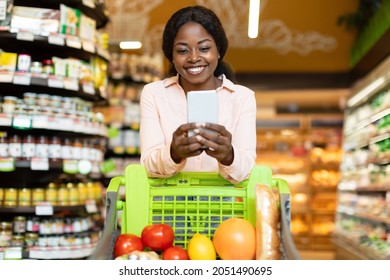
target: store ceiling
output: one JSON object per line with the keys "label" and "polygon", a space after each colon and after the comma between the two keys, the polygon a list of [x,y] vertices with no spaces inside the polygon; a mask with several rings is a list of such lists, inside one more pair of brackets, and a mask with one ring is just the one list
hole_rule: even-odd
{"label": "store ceiling", "polygon": [[[324,103],[333,104],[337,107],[340,102],[340,96],[323,92],[329,90],[348,87],[348,73],[351,69],[349,62],[349,51],[354,39],[354,33],[341,26],[336,25],[339,16],[356,11],[359,0],[262,0],[259,30],[259,36],[256,40],[248,38],[247,31],[249,0],[134,0],[130,1],[122,0],[106,1],[110,19],[107,29],[112,44],[124,40],[141,40],[143,44],[143,53],[153,53],[161,50],[161,35],[165,24],[168,19],[176,10],[189,5],[200,4],[213,9],[221,19],[228,36],[230,47],[225,58],[236,72],[239,81],[259,91],[294,89],[311,89],[320,88],[322,92],[313,94],[326,98],[317,100],[319,107]],[[289,99],[276,94],[267,97],[272,100]],[[306,96],[298,98],[300,103],[308,103]],[[339,92],[344,97],[347,93]]]}
{"label": "store ceiling", "polygon": [[348,58],[350,49],[355,34],[336,24],[339,16],[356,10],[359,0],[293,0],[261,0],[260,33],[258,39],[250,39],[247,35],[247,27],[249,0],[134,0],[130,1],[122,0],[105,1],[108,8],[110,20],[108,27],[111,42],[135,39],[142,40],[145,51],[154,52],[161,49],[161,33],[168,18],[178,9],[189,5],[200,4],[211,8],[220,16],[230,41],[230,46],[226,59],[237,72],[244,73],[307,72],[344,72],[350,69]]}

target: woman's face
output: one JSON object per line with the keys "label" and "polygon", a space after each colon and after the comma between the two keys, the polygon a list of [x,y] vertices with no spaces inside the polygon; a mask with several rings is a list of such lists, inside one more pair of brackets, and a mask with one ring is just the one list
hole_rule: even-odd
{"label": "woman's face", "polygon": [[216,44],[212,36],[200,24],[193,22],[188,22],[180,27],[173,43],[173,62],[176,70],[181,77],[181,84],[185,91],[194,90],[216,89],[217,87],[216,80],[214,76],[214,72],[218,64],[218,56],[219,56]]}

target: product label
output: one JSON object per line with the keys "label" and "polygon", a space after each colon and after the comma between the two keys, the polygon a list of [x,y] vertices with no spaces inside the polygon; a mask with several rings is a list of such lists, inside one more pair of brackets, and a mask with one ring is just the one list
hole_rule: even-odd
{"label": "product label", "polygon": [[0,146],[0,157],[7,157],[9,156],[8,149],[8,144],[4,143],[1,143]]}
{"label": "product label", "polygon": [[0,20],[4,20],[6,19],[7,1],[5,0],[0,0]]}
{"label": "product label", "polygon": [[17,158],[22,156],[22,147],[21,143],[10,143],[9,146],[9,155],[12,157]]}
{"label": "product label", "polygon": [[35,155],[35,144],[31,143],[24,143],[22,146],[22,156],[28,158],[34,157]]}
{"label": "product label", "polygon": [[36,144],[36,156],[39,158],[48,158],[49,150],[49,145],[47,144]]}
{"label": "product label", "polygon": [[57,159],[61,158],[61,145],[59,144],[50,144],[49,147],[49,158],[53,159]]}

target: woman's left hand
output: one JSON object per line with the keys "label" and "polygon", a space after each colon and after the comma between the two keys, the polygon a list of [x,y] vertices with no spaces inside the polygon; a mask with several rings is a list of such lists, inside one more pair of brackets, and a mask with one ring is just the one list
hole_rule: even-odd
{"label": "woman's left hand", "polygon": [[207,123],[199,125],[199,132],[196,136],[197,141],[206,147],[205,152],[210,156],[215,158],[219,162],[224,165],[228,166],[232,164],[234,157],[234,151],[231,142],[232,136],[230,132],[226,130],[225,126],[210,123]]}

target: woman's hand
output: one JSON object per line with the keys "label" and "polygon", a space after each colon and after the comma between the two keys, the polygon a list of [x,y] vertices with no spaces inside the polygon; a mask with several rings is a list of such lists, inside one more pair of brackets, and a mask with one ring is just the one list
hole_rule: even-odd
{"label": "woman's hand", "polygon": [[209,156],[214,157],[217,161],[226,166],[231,165],[234,159],[234,151],[231,142],[232,136],[230,132],[226,130],[224,126],[216,124],[206,123],[199,125],[199,132],[195,137],[198,142],[202,145],[205,151]]}
{"label": "woman's hand", "polygon": [[[176,163],[180,163],[186,158],[199,155],[203,152],[203,148],[201,143],[196,139],[196,135],[200,132],[198,127],[200,126],[196,123],[187,123],[178,127],[176,131],[173,133],[171,146],[170,151],[172,160]],[[189,131],[193,129],[193,136],[189,137]]]}

